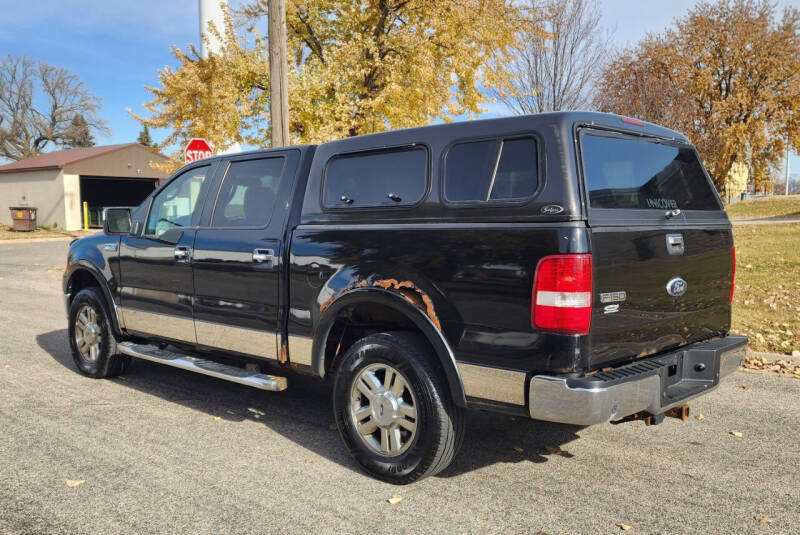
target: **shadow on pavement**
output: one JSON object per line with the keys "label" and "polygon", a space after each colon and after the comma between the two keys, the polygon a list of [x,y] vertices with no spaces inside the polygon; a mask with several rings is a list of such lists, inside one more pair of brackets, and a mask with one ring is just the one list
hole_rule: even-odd
{"label": "shadow on pavement", "polygon": [[[126,375],[109,380],[120,385],[230,421],[258,421],[304,448],[357,472],[360,468],[346,450],[335,429],[330,399],[331,391],[329,384],[316,378],[295,374],[289,375],[289,389],[280,393],[271,393],[146,361],[135,359]],[[558,449],[579,437],[577,433],[583,427],[536,421],[526,418],[470,409],[467,416],[467,427],[463,446],[451,465],[436,477],[452,477],[498,463],[545,462],[551,454],[546,448]],[[72,373],[78,373],[70,354],[66,328],[38,335],[36,344]]]}

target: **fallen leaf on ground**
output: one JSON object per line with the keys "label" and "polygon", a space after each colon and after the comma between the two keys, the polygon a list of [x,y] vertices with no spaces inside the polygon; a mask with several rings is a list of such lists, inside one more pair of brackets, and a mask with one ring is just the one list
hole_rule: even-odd
{"label": "fallen leaf on ground", "polygon": [[620,529],[624,531],[628,531],[632,529],[632,526],[622,523],[616,525],[620,528]]}
{"label": "fallen leaf on ground", "polygon": [[248,408],[248,411],[260,417],[260,416],[264,416],[266,414],[262,411],[254,408]]}
{"label": "fallen leaf on ground", "polygon": [[741,389],[746,390],[747,388],[747,386],[743,384],[739,385],[739,386]]}
{"label": "fallen leaf on ground", "polygon": [[774,521],[773,520],[760,515],[755,515],[754,518],[757,522],[761,523],[770,524]]}
{"label": "fallen leaf on ground", "polygon": [[76,487],[77,487],[84,484],[86,480],[67,480],[66,482],[66,486],[71,488]]}
{"label": "fallen leaf on ground", "polygon": [[[783,375],[800,376],[800,363],[782,359],[771,360],[764,357],[750,356],[745,359],[743,366],[746,370],[752,370],[766,372],[773,372]],[[744,385],[739,385],[743,388],[747,387]]]}
{"label": "fallen leaf on ground", "polygon": [[221,420],[221,417],[220,416],[216,416],[215,415],[214,420]]}
{"label": "fallen leaf on ground", "polygon": [[698,420],[704,420],[705,418],[705,416],[701,413],[699,413],[694,417]]}
{"label": "fallen leaf on ground", "polygon": [[516,452],[521,453],[523,453],[524,449],[522,447],[515,445],[514,444],[513,448]]}
{"label": "fallen leaf on ground", "polygon": [[565,450],[563,450],[559,447],[545,446],[545,448],[549,453],[569,458],[573,456],[571,454]]}
{"label": "fallen leaf on ground", "polygon": [[743,435],[741,432],[737,431],[730,431],[730,434],[736,437],[742,437]]}
{"label": "fallen leaf on ground", "polygon": [[398,496],[393,496],[387,500],[388,503],[394,505],[401,502],[402,501],[402,497]]}

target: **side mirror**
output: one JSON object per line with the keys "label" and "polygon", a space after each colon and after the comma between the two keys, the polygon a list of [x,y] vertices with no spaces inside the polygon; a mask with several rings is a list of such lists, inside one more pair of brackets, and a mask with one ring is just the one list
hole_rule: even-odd
{"label": "side mirror", "polygon": [[131,227],[131,209],[129,208],[113,207],[115,208],[105,208],[103,212],[103,229],[105,234],[114,235],[129,234]]}

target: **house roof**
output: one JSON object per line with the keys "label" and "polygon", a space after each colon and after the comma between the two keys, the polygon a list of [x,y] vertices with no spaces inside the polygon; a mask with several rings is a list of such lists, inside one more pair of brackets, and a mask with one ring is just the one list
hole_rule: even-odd
{"label": "house roof", "polygon": [[19,171],[42,169],[59,169],[71,164],[130,147],[137,146],[144,148],[144,146],[134,142],[121,144],[78,148],[52,152],[43,154],[13,162],[0,166],[0,173],[6,172]]}

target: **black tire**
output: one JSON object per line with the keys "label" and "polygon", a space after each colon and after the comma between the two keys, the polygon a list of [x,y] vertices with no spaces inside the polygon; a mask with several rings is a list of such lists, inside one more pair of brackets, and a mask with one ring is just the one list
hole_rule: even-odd
{"label": "black tire", "polygon": [[[395,484],[408,484],[441,471],[451,463],[462,443],[464,432],[464,411],[453,403],[447,383],[436,356],[425,340],[416,334],[401,332],[387,332],[368,336],[360,340],[349,348],[336,369],[333,391],[334,416],[341,436],[353,456],[368,473],[381,480]],[[385,364],[400,374],[406,386],[402,394],[408,400],[413,399],[416,429],[405,450],[395,455],[383,455],[368,445],[369,438],[363,438],[356,428],[356,417],[351,410],[355,402],[357,407],[361,402],[352,400],[357,386],[353,383],[362,376],[363,372],[375,369],[377,374]],[[377,421],[376,413],[370,413],[363,422]],[[376,436],[383,437],[381,428],[376,428]]]}
{"label": "black tire", "polygon": [[[68,330],[69,341],[73,359],[79,371],[84,375],[94,378],[102,378],[111,377],[123,374],[128,368],[130,361],[130,357],[118,354],[117,350],[116,339],[111,327],[110,318],[107,305],[103,296],[98,289],[90,287],[82,290],[75,296],[70,305],[69,311]],[[85,344],[79,348],[77,339],[81,338],[77,331],[83,334],[85,330],[80,326],[85,323],[78,317],[89,310],[94,311],[93,320],[91,324],[94,330],[91,338],[97,342],[98,350],[94,353],[87,351]]]}

